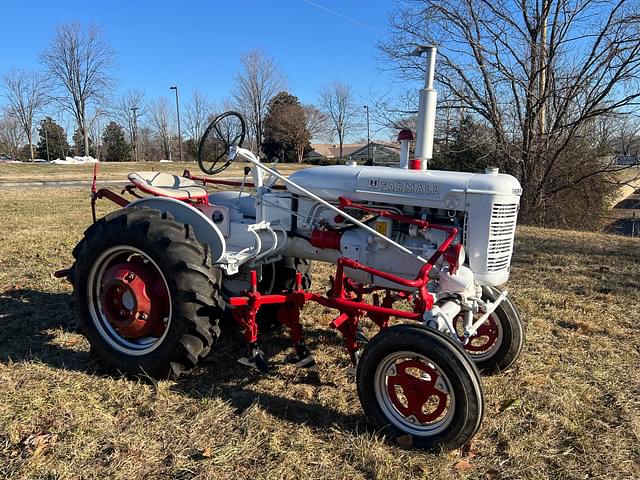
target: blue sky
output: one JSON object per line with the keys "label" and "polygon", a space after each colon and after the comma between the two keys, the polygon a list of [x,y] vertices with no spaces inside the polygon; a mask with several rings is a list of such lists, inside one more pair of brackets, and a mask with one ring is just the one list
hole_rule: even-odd
{"label": "blue sky", "polygon": [[13,67],[22,68],[38,67],[38,55],[53,35],[58,24],[71,21],[100,24],[108,41],[118,54],[118,66],[115,72],[119,93],[131,88],[143,89],[149,98],[170,97],[169,85],[178,84],[184,100],[195,88],[217,101],[228,97],[234,83],[234,74],[238,71],[240,54],[256,47],[261,48],[275,59],[288,78],[289,90],[305,103],[314,103],[322,84],[338,79],[351,84],[363,101],[371,91],[390,91],[394,80],[380,69],[375,45],[386,34],[388,16],[395,6],[392,0],[363,1],[305,0],[262,1],[250,0],[184,2],[150,1],[86,1],[4,1],[2,8],[2,45],[0,49],[0,74]]}

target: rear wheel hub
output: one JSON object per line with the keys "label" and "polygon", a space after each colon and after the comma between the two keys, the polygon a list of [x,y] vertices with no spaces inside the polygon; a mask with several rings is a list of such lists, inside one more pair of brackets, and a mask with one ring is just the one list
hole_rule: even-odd
{"label": "rear wheel hub", "polygon": [[165,322],[169,314],[169,296],[161,276],[154,266],[143,262],[125,261],[113,265],[104,272],[101,279],[101,292],[99,298],[101,308],[107,320],[118,332],[123,337],[129,339],[137,339],[149,336],[160,336],[165,328]]}

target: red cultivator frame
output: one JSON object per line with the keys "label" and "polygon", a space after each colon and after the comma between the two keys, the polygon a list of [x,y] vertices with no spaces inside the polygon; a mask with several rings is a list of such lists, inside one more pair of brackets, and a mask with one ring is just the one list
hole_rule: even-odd
{"label": "red cultivator frame", "polygon": [[[251,290],[247,291],[245,296],[233,297],[228,300],[233,310],[233,318],[244,328],[246,342],[249,346],[251,359],[259,368],[266,369],[266,364],[257,345],[258,331],[256,316],[261,306],[277,304],[282,306],[278,313],[278,320],[290,329],[292,340],[298,356],[302,361],[308,354],[304,345],[300,318],[300,311],[306,302],[312,301],[341,312],[332,322],[331,326],[341,332],[344,337],[344,343],[355,366],[357,362],[358,343],[357,336],[360,319],[365,315],[381,329],[387,328],[390,317],[403,318],[421,322],[424,317],[425,312],[431,309],[434,301],[434,295],[428,291],[429,273],[441,256],[445,255],[458,233],[458,228],[430,224],[425,221],[402,216],[383,210],[376,210],[358,205],[345,198],[341,198],[341,204],[379,215],[390,217],[397,221],[416,224],[425,229],[434,228],[448,232],[447,238],[423,266],[414,280],[410,280],[369,267],[349,258],[344,257],[338,258],[335,276],[331,278],[332,286],[325,297],[302,289],[302,275],[298,273],[294,291],[275,294],[263,295],[259,292],[256,271],[251,272]],[[345,275],[345,268],[362,271],[397,284],[399,288],[366,287],[354,282]],[[409,300],[413,305],[413,311],[394,309],[393,304],[400,300]],[[373,303],[367,303],[363,298],[365,294],[373,294]],[[379,291],[384,291],[381,304]],[[451,269],[457,268],[452,259]],[[407,290],[416,291],[408,295]]]}

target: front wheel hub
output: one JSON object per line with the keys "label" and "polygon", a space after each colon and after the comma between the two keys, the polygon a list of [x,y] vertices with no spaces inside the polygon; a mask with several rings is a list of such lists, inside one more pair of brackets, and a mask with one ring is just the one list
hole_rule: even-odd
{"label": "front wheel hub", "polygon": [[102,274],[100,300],[101,308],[107,320],[125,339],[137,339],[149,336],[160,336],[165,328],[165,322],[169,309],[169,297],[160,275],[152,265],[143,263],[131,262],[122,262],[111,266]]}
{"label": "front wheel hub", "polygon": [[[493,354],[495,349],[499,347],[500,337],[500,330],[494,314],[492,314],[477,330],[474,336],[470,337],[468,342],[463,347],[474,356]],[[454,326],[461,341],[465,339],[462,333],[464,330],[464,315],[459,315],[454,320]]]}
{"label": "front wheel hub", "polygon": [[387,389],[389,397],[394,407],[410,421],[417,420],[421,425],[433,422],[440,418],[447,408],[448,394],[436,386],[440,375],[432,367],[422,362],[413,360],[406,360],[395,365],[395,375],[388,377]]}

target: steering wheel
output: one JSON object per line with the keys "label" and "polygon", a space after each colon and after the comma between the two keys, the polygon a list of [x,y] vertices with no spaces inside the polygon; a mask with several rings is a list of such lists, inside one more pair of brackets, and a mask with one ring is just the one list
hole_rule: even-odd
{"label": "steering wheel", "polygon": [[230,147],[241,147],[244,140],[246,132],[246,123],[244,118],[240,113],[233,111],[228,111],[217,116],[208,127],[203,135],[199,145],[197,158],[199,167],[205,174],[214,175],[223,171],[230,165],[233,159],[229,157],[229,151]]}

